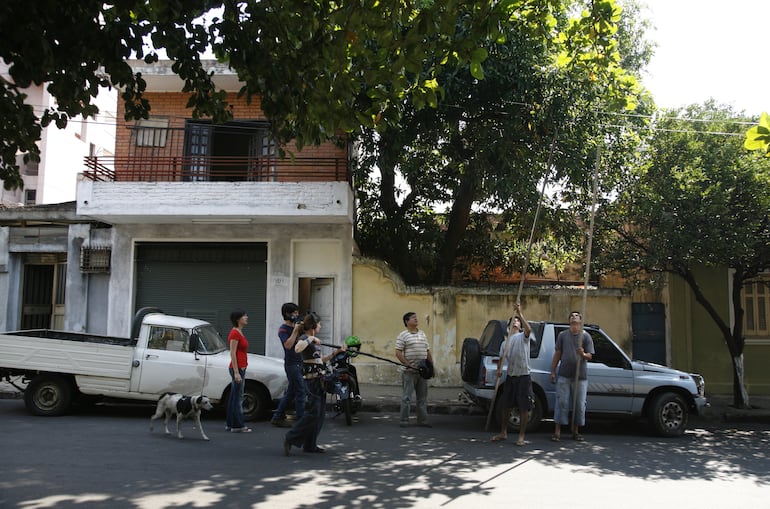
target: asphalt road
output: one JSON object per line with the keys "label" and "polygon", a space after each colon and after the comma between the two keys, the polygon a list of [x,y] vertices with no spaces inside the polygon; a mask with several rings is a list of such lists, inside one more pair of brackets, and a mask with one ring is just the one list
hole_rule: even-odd
{"label": "asphalt road", "polygon": [[30,416],[20,400],[0,400],[1,457],[0,466],[0,509],[181,508],[474,508],[511,506],[533,508],[680,508],[769,507],[770,501],[770,433],[763,424],[741,423],[730,429],[709,427],[709,421],[694,422],[694,429],[679,439],[652,437],[644,426],[593,421],[585,431],[586,442],[550,442],[550,423],[528,437],[529,444],[518,448],[512,442],[489,443],[492,432],[484,432],[484,416],[432,415],[433,428],[399,428],[396,413],[362,413],[350,428],[341,417],[327,421],[319,442],[329,450],[324,454],[307,454],[295,449],[289,457],[284,456],[282,445],[284,430],[265,423],[252,423],[252,434],[225,433],[221,415],[210,415],[202,422],[211,442],[202,441],[190,421],[184,421],[185,440],[164,435],[157,425],[154,433],[148,432],[152,407],[98,407],[65,417],[45,418]]}

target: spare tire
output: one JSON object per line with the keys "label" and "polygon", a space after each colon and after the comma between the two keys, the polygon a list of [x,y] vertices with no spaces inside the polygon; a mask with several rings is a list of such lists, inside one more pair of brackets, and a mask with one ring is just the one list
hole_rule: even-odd
{"label": "spare tire", "polygon": [[476,338],[466,338],[463,343],[461,354],[460,366],[461,372],[461,377],[463,381],[471,383],[477,383],[480,372],[481,362],[482,358],[480,344]]}

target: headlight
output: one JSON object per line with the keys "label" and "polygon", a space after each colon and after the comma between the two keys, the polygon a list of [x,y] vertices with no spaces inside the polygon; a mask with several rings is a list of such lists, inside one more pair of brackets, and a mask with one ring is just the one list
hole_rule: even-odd
{"label": "headlight", "polygon": [[691,377],[696,385],[697,390],[699,396],[705,396],[705,383],[704,379],[701,375],[695,374],[690,374]]}

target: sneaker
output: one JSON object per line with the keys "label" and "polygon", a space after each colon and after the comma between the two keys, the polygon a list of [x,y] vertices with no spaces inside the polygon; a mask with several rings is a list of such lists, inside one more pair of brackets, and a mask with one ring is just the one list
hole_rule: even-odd
{"label": "sneaker", "polygon": [[407,428],[409,426],[408,422],[404,421],[400,422],[400,427],[403,428]]}
{"label": "sneaker", "polygon": [[417,424],[418,427],[431,428],[432,428],[432,425],[427,422],[422,422]]}
{"label": "sneaker", "polygon": [[291,423],[290,423],[285,419],[272,419],[271,422],[272,425],[278,427],[282,427],[286,428],[287,427],[291,427]]}

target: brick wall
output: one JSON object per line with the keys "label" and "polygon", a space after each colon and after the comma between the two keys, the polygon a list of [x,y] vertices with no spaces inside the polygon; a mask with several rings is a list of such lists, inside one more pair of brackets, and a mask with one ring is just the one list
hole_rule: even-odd
{"label": "brick wall", "polygon": [[[144,94],[151,106],[151,118],[164,118],[168,120],[169,134],[164,147],[137,147],[131,134],[135,121],[125,121],[125,108],[122,101],[118,101],[115,158],[115,170],[120,180],[159,181],[179,180],[179,159],[183,154],[184,143],[183,130],[186,120],[192,118],[191,111],[185,107],[188,97],[187,93],[149,92]],[[340,168],[332,164],[332,160],[347,161],[347,146],[340,147],[330,142],[318,146],[307,146],[299,153],[291,142],[285,147],[298,159],[294,164],[285,163],[289,176],[279,176],[278,180],[299,181],[313,181],[344,180],[347,173],[347,167],[343,168],[343,178],[339,178]],[[235,93],[228,93],[228,101],[232,109],[234,121],[268,121],[260,108],[260,101],[255,97],[249,105],[244,99],[239,99]],[[321,158],[327,160],[323,165],[301,160],[308,158]],[[141,160],[141,168],[137,168],[137,160]],[[126,161],[127,156],[132,160]]]}

